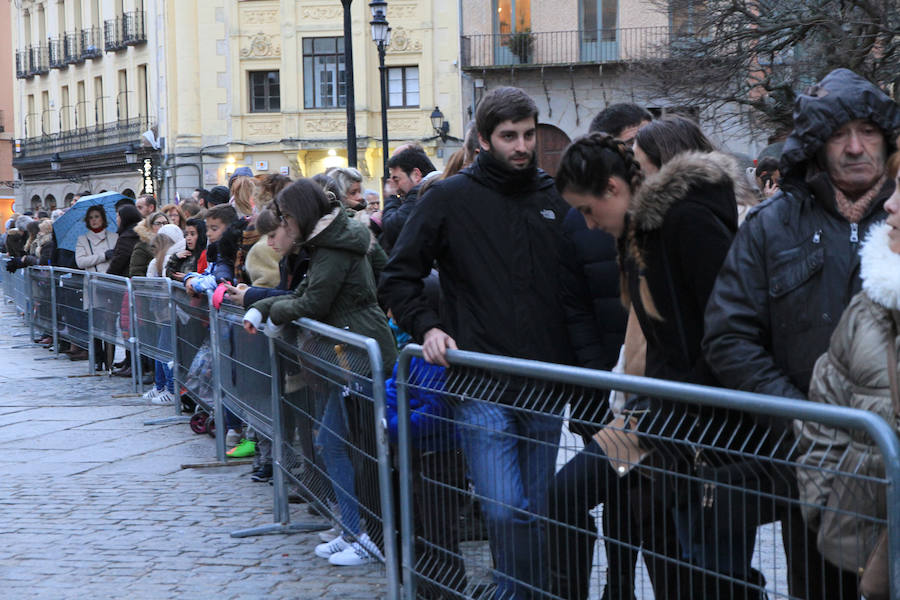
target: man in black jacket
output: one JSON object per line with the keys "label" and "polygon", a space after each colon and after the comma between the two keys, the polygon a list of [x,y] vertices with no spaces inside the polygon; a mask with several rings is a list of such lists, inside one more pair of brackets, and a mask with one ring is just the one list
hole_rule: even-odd
{"label": "man in black jacket", "polygon": [[[723,385],[736,389],[806,400],[814,362],[828,347],[830,336],[851,298],[860,290],[858,249],[870,226],[884,219],[883,203],[893,193],[894,183],[885,175],[885,161],[900,126],[900,108],[877,87],[849,70],[837,69],[797,98],[794,110],[794,129],[785,144],[781,160],[781,191],[753,209],[737,235],[716,282],[706,310],[703,347],[707,361]],[[795,506],[783,527],[788,552],[790,595],[808,598],[856,597],[856,573],[842,573],[817,556],[815,533],[807,532]],[[789,423],[772,422],[772,438],[782,437],[790,447]],[[800,557],[804,546],[810,550],[805,565]],[[810,540],[796,539],[809,533]]]}
{"label": "man in black jacket", "polygon": [[424,177],[436,169],[422,148],[418,146],[409,146],[395,153],[389,160],[387,164],[391,178],[398,191],[398,195],[393,197],[386,205],[383,211],[381,222],[382,233],[379,240],[386,253],[390,253],[410,215],[416,204],[418,193]]}
{"label": "man in black jacket", "polygon": [[[426,360],[446,366],[446,350],[458,348],[472,351],[568,364],[572,359],[560,297],[561,224],[568,207],[555,190],[552,178],[535,167],[537,106],[520,88],[500,87],[485,95],[475,114],[482,151],[472,165],[451,178],[431,184],[402,231],[381,280],[381,298],[392,311],[401,328],[423,344]],[[461,442],[486,521],[498,579],[498,597],[530,598],[546,585],[545,535],[538,516],[545,512],[547,488],[553,474],[561,427],[561,418],[524,413],[520,408],[542,410],[545,406],[533,406],[522,383],[513,381],[497,394],[489,392],[453,407]],[[423,295],[423,281],[437,261],[443,298],[439,315]]]}

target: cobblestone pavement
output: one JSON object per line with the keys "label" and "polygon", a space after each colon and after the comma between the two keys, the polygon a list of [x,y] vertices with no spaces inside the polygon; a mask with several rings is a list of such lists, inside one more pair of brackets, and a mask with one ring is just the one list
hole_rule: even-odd
{"label": "cobblestone pavement", "polygon": [[[272,522],[272,487],[249,480],[249,466],[182,470],[181,464],[215,461],[213,438],[193,434],[185,424],[144,427],[143,421],[170,415],[172,408],[150,407],[130,392],[128,379],[86,376],[88,363],[49,359],[51,353],[30,342],[28,330],[9,305],[0,308],[0,497],[0,580],[8,599],[120,598],[137,599],[187,598],[192,599],[319,598],[368,599],[384,597],[383,570],[380,566],[335,568],[313,554],[317,534],[274,535],[240,539],[230,538],[230,531]],[[303,505],[292,505],[294,520],[311,520]]]}

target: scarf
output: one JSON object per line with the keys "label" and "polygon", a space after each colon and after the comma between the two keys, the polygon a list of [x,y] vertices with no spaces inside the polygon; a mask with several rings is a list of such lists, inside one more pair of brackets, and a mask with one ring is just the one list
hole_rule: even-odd
{"label": "scarf", "polygon": [[95,233],[100,233],[106,229],[106,228],[101,226],[101,227],[94,229],[96,228],[91,228],[89,227],[90,230]]}
{"label": "scarf", "polygon": [[835,204],[837,209],[846,220],[851,223],[859,223],[867,213],[872,204],[875,199],[876,195],[880,192],[886,181],[886,175],[882,175],[880,179],[874,184],[872,188],[857,200],[855,202],[848,199],[844,193],[836,187],[834,188],[835,196]]}

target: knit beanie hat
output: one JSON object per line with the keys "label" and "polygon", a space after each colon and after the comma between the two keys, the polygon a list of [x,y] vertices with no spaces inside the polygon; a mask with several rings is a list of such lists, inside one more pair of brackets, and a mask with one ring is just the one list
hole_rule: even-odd
{"label": "knit beanie hat", "polygon": [[181,229],[177,226],[173,224],[166,224],[159,229],[157,233],[159,235],[164,235],[171,239],[176,244],[184,240],[184,235]]}

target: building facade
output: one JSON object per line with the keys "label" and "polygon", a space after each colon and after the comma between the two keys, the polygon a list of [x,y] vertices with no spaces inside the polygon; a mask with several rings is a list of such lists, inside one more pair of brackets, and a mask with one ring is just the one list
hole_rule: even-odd
{"label": "building facade", "polygon": [[78,192],[118,191],[132,196],[153,187],[153,183],[139,174],[139,167],[146,161],[160,161],[152,134],[143,135],[157,125],[161,76],[156,48],[159,44],[156,3],[141,0],[23,0],[17,3],[12,25],[12,39],[16,49],[15,127],[17,140],[14,162],[21,183],[17,189],[17,209],[52,209],[65,204]]}
{"label": "building facade", "polygon": [[536,101],[540,110],[538,137],[540,165],[553,174],[563,148],[572,138],[586,133],[593,117],[611,103],[628,102],[640,104],[659,116],[671,112],[689,113],[697,117],[707,134],[724,150],[755,156],[768,143],[764,131],[754,137],[746,128],[734,127],[731,121],[716,119],[690,106],[673,106],[670,99],[653,94],[630,67],[642,61],[665,58],[666,48],[681,36],[692,35],[692,16],[690,7],[677,14],[660,9],[660,3],[653,0],[575,0],[559,3],[530,0],[460,0],[462,16],[461,56],[463,101],[469,113],[488,89],[502,85],[514,85],[525,89]]}
{"label": "building facade", "polygon": [[[367,3],[359,0],[351,4],[352,40],[344,40],[342,4],[336,0],[167,0],[165,24],[170,34],[165,56],[168,75],[167,113],[160,121],[162,134],[169,140],[166,155],[167,188],[183,196],[197,188],[226,183],[231,172],[239,166],[249,166],[255,174],[285,173],[293,177],[313,175],[331,166],[347,166],[345,47],[351,47],[353,55],[358,164],[368,186],[379,190],[383,159],[378,51],[371,38],[369,22],[372,18]],[[457,62],[459,41],[458,6],[441,1],[391,0],[386,8],[393,35],[386,54],[388,85],[388,136],[391,149],[410,141],[420,142],[438,163],[455,148],[453,138],[462,137],[464,125],[459,88],[460,73]],[[437,138],[429,117],[438,106],[449,124],[450,141]]]}
{"label": "building facade", "polygon": [[[10,82],[14,81],[13,64],[13,45],[8,35],[0,36],[0,82],[5,82],[5,85],[0,85],[0,233],[5,232],[5,223],[11,213],[15,199],[13,186],[16,185],[12,163],[14,135],[13,127],[14,119],[13,88]],[[0,31],[11,31],[12,1],[0,1]]]}

